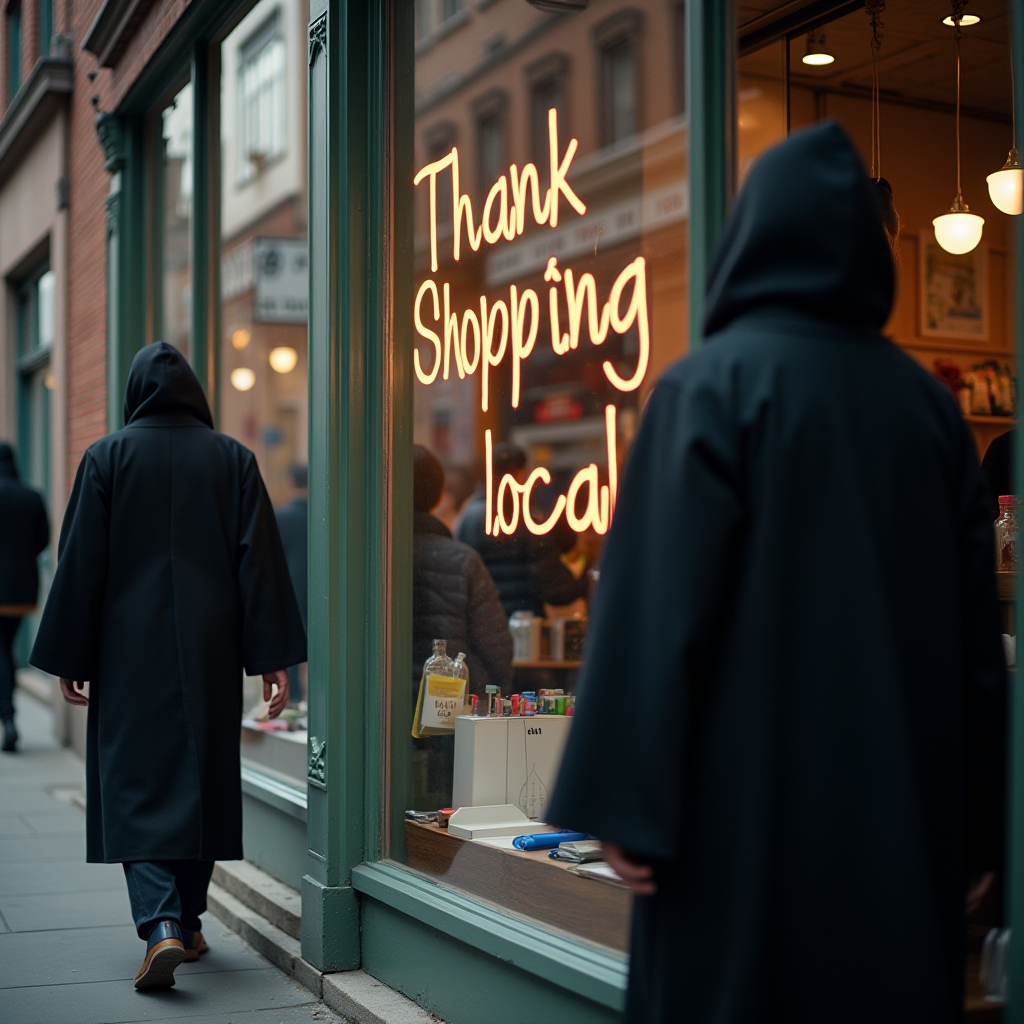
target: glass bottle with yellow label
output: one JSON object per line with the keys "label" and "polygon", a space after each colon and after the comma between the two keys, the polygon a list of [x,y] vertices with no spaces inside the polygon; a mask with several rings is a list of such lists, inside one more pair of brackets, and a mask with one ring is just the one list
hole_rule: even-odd
{"label": "glass bottle with yellow label", "polygon": [[433,644],[433,654],[424,664],[412,731],[412,735],[417,738],[434,735],[453,734],[455,725],[455,717],[463,712],[468,684],[468,669],[461,667],[446,654],[446,640],[434,639]]}

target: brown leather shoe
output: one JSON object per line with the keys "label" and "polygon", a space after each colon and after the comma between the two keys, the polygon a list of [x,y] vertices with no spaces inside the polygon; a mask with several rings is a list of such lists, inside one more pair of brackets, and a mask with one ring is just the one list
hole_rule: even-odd
{"label": "brown leather shoe", "polygon": [[135,989],[142,990],[172,987],[175,983],[174,972],[186,957],[186,953],[179,926],[174,921],[159,921],[148,938],[146,958],[135,979]]}
{"label": "brown leather shoe", "polygon": [[193,932],[183,932],[183,937],[185,952],[185,962],[189,963],[197,961],[200,955],[208,951],[209,947],[200,930]]}

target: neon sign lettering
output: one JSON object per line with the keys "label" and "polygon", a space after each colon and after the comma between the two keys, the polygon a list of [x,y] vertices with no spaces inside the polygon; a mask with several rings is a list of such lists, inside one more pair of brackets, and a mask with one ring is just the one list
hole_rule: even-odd
{"label": "neon sign lettering", "polygon": [[[414,324],[418,337],[430,343],[434,355],[426,368],[419,348],[414,349],[413,366],[417,379],[425,385],[450,378],[453,363],[460,380],[480,373],[481,411],[489,412],[492,374],[510,355],[512,383],[511,407],[520,405],[522,365],[533,354],[540,331],[542,302],[535,288],[510,286],[507,298],[479,296],[479,309],[452,310],[450,283],[429,277],[421,283],[414,300]],[[581,217],[588,209],[566,180],[579,143],[573,137],[560,158],[557,110],[548,110],[549,187],[541,192],[536,164],[510,165],[508,175],[502,174],[488,192],[479,225],[475,222],[471,199],[461,191],[458,148],[418,170],[413,185],[429,181],[431,273],[438,272],[437,176],[450,166],[452,174],[452,257],[460,261],[463,230],[471,250],[513,240],[525,231],[528,206],[536,224],[557,227],[562,198]],[[577,278],[572,268],[559,269],[557,257],[550,256],[542,279],[548,286],[547,316],[551,348],[558,357],[578,349],[585,321],[591,345],[602,346],[611,332],[620,335],[636,330],[638,360],[632,374],[624,378],[610,359],[602,362],[605,378],[620,392],[629,393],[641,387],[650,363],[650,336],[645,258],[639,255],[620,271],[601,305],[595,276],[587,271]],[[537,467],[522,484],[506,473],[494,490],[492,430],[485,430],[486,530],[489,535],[513,535],[521,519],[527,531],[538,536],[550,532],[563,514],[573,531],[608,532],[617,495],[617,408],[609,404],[604,412],[609,481],[600,485],[598,467],[594,462],[580,470],[544,521],[534,519],[530,501],[536,485],[550,485],[552,478],[547,468]],[[561,331],[559,293],[564,293],[567,332]]]}

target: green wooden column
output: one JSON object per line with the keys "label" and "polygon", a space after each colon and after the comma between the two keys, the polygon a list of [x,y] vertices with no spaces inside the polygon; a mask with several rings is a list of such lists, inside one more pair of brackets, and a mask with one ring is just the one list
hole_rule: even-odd
{"label": "green wooden column", "polygon": [[720,0],[686,0],[686,75],[689,140],[689,335],[691,351],[701,344],[706,281],[709,264],[734,189],[735,117],[734,104],[736,39],[733,3]]}
{"label": "green wooden column", "polygon": [[[1004,1019],[1007,1024],[1021,1024],[1024,1020],[1024,695],[1021,691],[1021,674],[1019,668],[1010,674],[1010,727],[1008,843],[1007,858],[1007,923],[1014,931],[1009,949],[1009,997]],[[1016,259],[1012,262],[1017,285],[1010,290],[1016,301],[1015,319],[1017,368],[1024,366],[1024,311],[1021,306],[1024,292],[1024,216],[1015,220],[1016,240]],[[1010,9],[1011,18],[1010,37],[1013,55],[1016,110],[1024,112],[1024,0],[1011,0]],[[1014,453],[1014,493],[1024,494],[1024,447],[1018,440]],[[1019,625],[1024,609],[1024,573],[1018,573],[1017,620]]]}
{"label": "green wooden column", "polygon": [[142,136],[141,124],[137,119],[119,117],[107,111],[98,115],[95,126],[105,157],[104,170],[111,174],[110,189],[105,202],[106,224],[106,337],[107,431],[114,431],[123,426],[123,404],[125,387],[132,360],[144,341],[144,202]]}
{"label": "green wooden column", "polygon": [[310,419],[308,872],[303,881],[302,947],[304,958],[322,970],[353,969],[360,963],[358,903],[350,872],[376,849],[381,801],[377,764],[382,756],[380,683],[385,663],[383,617],[385,555],[383,517],[385,374],[389,371],[383,340],[385,230],[381,224],[384,147],[383,1],[313,0],[309,30],[309,191],[310,295],[309,340]]}

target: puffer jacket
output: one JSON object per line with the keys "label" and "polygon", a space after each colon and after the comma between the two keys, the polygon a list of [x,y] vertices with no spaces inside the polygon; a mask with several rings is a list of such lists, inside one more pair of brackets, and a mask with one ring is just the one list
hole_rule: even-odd
{"label": "puffer jacket", "polygon": [[446,526],[429,513],[419,512],[413,514],[413,637],[414,687],[418,687],[424,662],[431,656],[433,639],[446,639],[448,655],[454,659],[460,651],[467,653],[470,692],[483,696],[486,685],[498,685],[503,693],[510,692],[512,684],[512,640],[497,589],[477,552],[454,539]]}
{"label": "puffer jacket", "polygon": [[522,525],[513,536],[488,536],[485,530],[485,498],[478,496],[469,501],[456,527],[456,537],[479,553],[498,590],[506,615],[510,616],[517,611],[528,611],[538,615],[544,615],[544,604],[565,605],[587,595],[588,585],[586,579],[577,579],[561,560],[558,548],[552,538],[533,537]]}

